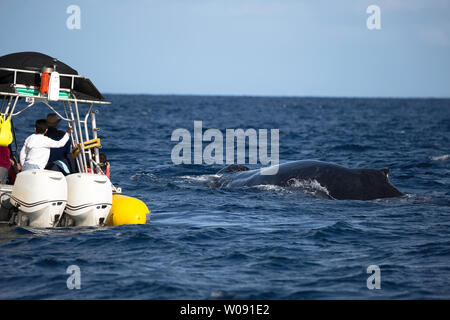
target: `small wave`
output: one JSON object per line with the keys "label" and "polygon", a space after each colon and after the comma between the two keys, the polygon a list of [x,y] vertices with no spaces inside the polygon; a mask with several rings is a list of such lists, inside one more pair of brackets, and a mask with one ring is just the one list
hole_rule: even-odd
{"label": "small wave", "polygon": [[330,199],[334,199],[329,193],[329,191],[324,187],[316,180],[301,180],[293,178],[287,182],[287,186],[274,185],[270,184],[265,184],[257,185],[249,187],[243,187],[246,189],[251,189],[255,188],[259,190],[273,192],[283,192],[290,193],[296,190],[300,190],[310,195],[316,196],[322,198]]}
{"label": "small wave", "polygon": [[345,237],[349,238],[356,237],[364,235],[364,231],[354,226],[347,222],[343,221],[337,221],[329,225],[315,229],[313,229],[307,233],[307,237],[317,239],[326,239],[332,241],[337,241],[339,237]]}
{"label": "small wave", "polygon": [[382,201],[380,200],[389,201],[391,203],[395,200],[401,204],[404,203],[409,203],[424,204],[442,206],[450,206],[450,200],[445,198],[440,197],[435,195],[415,194],[411,193],[407,193],[403,196],[398,198],[394,198],[378,199],[375,201]]}
{"label": "small wave", "polygon": [[188,175],[177,177],[176,181],[179,183],[190,185],[202,185],[208,187],[217,187],[217,183],[219,180],[220,176],[219,176],[215,174],[206,174],[202,175]]}
{"label": "small wave", "polygon": [[341,151],[351,151],[360,152],[372,149],[374,149],[371,147],[358,144],[341,144],[343,145],[338,145],[333,147],[332,150]]}
{"label": "small wave", "polygon": [[212,299],[231,299],[232,297],[232,295],[231,295],[226,292],[221,290],[216,290],[218,291],[212,291],[210,294],[209,298]]}
{"label": "small wave", "polygon": [[313,195],[316,196],[324,197],[330,199],[334,199],[330,194],[327,188],[321,185],[318,181],[314,179],[302,180],[294,178],[293,178],[288,181],[288,186],[291,187],[301,189],[308,193]]}
{"label": "small wave", "polygon": [[151,173],[146,173],[142,172],[144,173],[137,173],[131,176],[130,179],[134,181],[143,179],[147,179],[154,180],[156,179],[156,175],[155,175]]}
{"label": "small wave", "polygon": [[184,179],[191,182],[198,182],[203,183],[208,182],[216,178],[220,178],[220,176],[215,174],[208,174],[206,175],[202,175],[190,176],[192,175],[181,176],[180,178]]}
{"label": "small wave", "polygon": [[446,161],[450,159],[450,154],[445,154],[447,155],[437,156],[432,156],[431,155],[430,160],[437,161]]}
{"label": "small wave", "polygon": [[266,191],[282,191],[286,189],[282,187],[277,185],[256,185],[255,188]]}

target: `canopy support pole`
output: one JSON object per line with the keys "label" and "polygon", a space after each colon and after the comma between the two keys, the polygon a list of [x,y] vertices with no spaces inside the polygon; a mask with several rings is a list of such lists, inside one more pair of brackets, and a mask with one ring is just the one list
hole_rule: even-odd
{"label": "canopy support pole", "polygon": [[[72,127],[74,126],[73,121],[70,120],[69,117],[67,109],[66,104],[67,103],[63,102],[63,105],[66,117],[68,122],[72,122]],[[76,143],[76,140],[74,138],[73,133],[70,134],[72,142],[72,147],[74,147]],[[81,173],[81,168],[78,157],[75,158],[79,173],[80,171]]]}

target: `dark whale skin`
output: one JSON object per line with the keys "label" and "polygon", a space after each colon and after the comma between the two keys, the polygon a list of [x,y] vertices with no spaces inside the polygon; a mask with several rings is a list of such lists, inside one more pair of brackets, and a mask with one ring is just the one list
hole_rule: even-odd
{"label": "dark whale skin", "polygon": [[390,183],[388,175],[390,169],[351,169],[331,163],[312,160],[302,160],[284,163],[279,165],[278,172],[274,175],[262,175],[260,169],[250,170],[247,167],[239,165],[231,165],[221,170],[216,174],[220,176],[216,182],[216,186],[236,188],[248,186],[265,185],[289,186],[295,180],[317,181],[321,186],[326,188],[330,197],[340,200],[371,200],[385,198],[399,197],[405,195]]}

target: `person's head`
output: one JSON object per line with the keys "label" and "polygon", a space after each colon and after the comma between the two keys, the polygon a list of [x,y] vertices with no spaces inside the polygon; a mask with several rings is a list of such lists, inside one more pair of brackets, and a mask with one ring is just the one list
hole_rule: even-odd
{"label": "person's head", "polygon": [[104,153],[100,153],[99,155],[100,161],[100,163],[106,164],[107,162],[107,158],[105,154]]}
{"label": "person's head", "polygon": [[46,120],[48,127],[52,128],[56,128],[59,123],[61,120],[62,119],[58,119],[57,115],[54,113],[49,113]]}
{"label": "person's head", "polygon": [[101,169],[105,174],[107,170],[107,158],[105,154],[101,153],[99,155],[100,161],[99,165]]}
{"label": "person's head", "polygon": [[47,132],[48,128],[47,121],[44,119],[40,119],[36,121],[35,126],[35,130],[37,134],[45,134]]}

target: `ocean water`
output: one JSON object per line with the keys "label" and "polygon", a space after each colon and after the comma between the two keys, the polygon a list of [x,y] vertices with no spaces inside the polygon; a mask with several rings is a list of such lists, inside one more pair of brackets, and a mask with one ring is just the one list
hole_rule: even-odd
{"label": "ocean water", "polygon": [[[124,194],[140,198],[152,210],[146,225],[68,229],[30,229],[4,226],[0,228],[0,299],[449,299],[450,292],[450,99],[270,98],[262,97],[166,96],[138,95],[108,95],[112,105],[99,108],[98,122],[103,148],[111,164],[111,181],[123,189]],[[204,129],[217,128],[225,132],[226,128],[279,129],[280,162],[305,159],[317,159],[350,167],[391,168],[390,181],[407,195],[399,198],[368,201],[339,201],[320,198],[301,187],[284,188],[272,186],[237,189],[212,188],[207,182],[223,165],[173,165],[170,152],[177,143],[170,140],[173,129],[184,128],[193,133],[194,120],[202,120]],[[35,119],[44,117],[48,111],[44,106],[36,106],[17,118],[15,124],[20,148],[26,136],[31,133]],[[66,271],[70,265],[77,265],[81,272],[81,289],[69,290],[66,283],[69,276]],[[371,264],[380,267],[380,289],[368,290],[367,281],[371,274],[366,271]]]}

